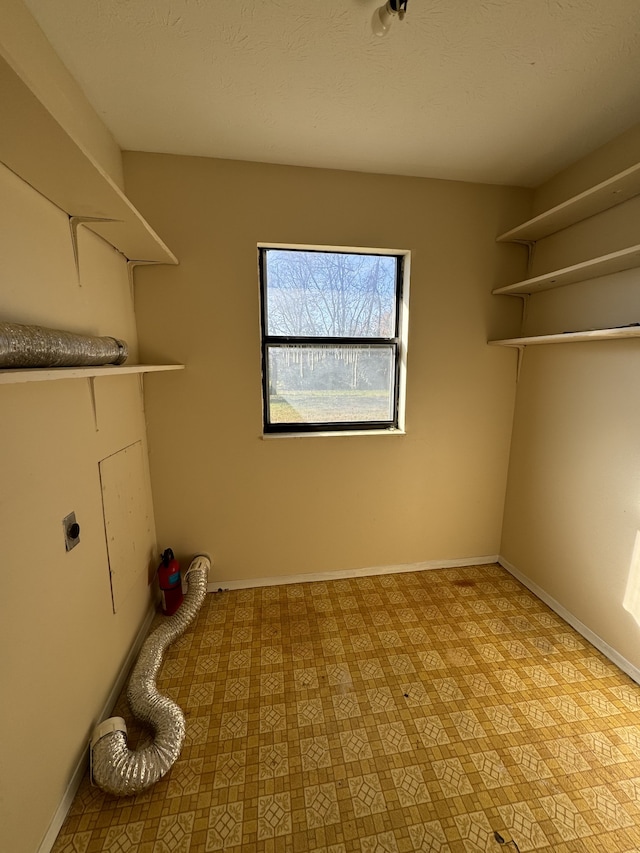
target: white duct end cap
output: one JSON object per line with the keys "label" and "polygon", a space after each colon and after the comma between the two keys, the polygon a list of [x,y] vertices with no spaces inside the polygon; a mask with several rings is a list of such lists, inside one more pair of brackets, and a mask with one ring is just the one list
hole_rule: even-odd
{"label": "white duct end cap", "polygon": [[207,580],[212,562],[210,555],[206,554],[201,554],[194,557],[188,569],[186,574],[193,570],[206,571]]}
{"label": "white duct end cap", "polygon": [[116,732],[123,732],[126,736],[127,732],[127,727],[125,721],[122,717],[112,717],[103,721],[96,726],[93,731],[91,741],[91,748],[92,750],[96,743],[106,735]]}

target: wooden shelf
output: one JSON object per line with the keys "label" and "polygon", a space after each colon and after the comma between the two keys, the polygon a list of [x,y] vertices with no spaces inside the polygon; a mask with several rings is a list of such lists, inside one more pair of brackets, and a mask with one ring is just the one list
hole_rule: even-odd
{"label": "wooden shelf", "polygon": [[628,326],[624,327],[545,335],[499,340],[494,340],[487,342],[491,345],[496,346],[512,347],[520,349],[532,345],[541,345],[561,343],[567,343],[635,338],[640,338],[640,326]]}
{"label": "wooden shelf", "polygon": [[31,382],[38,382],[60,380],[93,378],[105,376],[129,375],[180,370],[184,369],[184,365],[177,364],[167,365],[115,365],[88,367],[50,368],[4,369],[0,369],[0,384],[15,384]]}
{"label": "wooden shelf", "polygon": [[502,242],[523,241],[536,241],[592,216],[624,202],[640,193],[640,162],[579,194],[563,202],[499,236],[497,240]]}
{"label": "wooden shelf", "polygon": [[89,222],[84,225],[102,237],[130,260],[177,265],[177,259],[112,180],[86,150],[72,138],[48,111],[8,62],[0,57],[0,99],[6,116],[12,119],[4,121],[0,135],[0,161],[54,204],[71,216],[114,220],[107,222]]}
{"label": "wooden shelf", "polygon": [[[497,240],[503,242],[528,242],[532,243],[622,203],[640,194],[640,162],[580,193],[499,236]],[[640,267],[640,244],[639,244],[492,290],[494,295],[529,295],[617,273],[629,269]],[[640,338],[640,325],[524,337],[489,341],[489,345],[518,348],[519,352],[518,365],[520,365],[523,350],[526,346],[636,338]]]}
{"label": "wooden shelf", "polygon": [[640,266],[640,245],[636,245],[558,270],[554,271],[493,290],[492,294],[499,295],[529,294],[573,284]]}

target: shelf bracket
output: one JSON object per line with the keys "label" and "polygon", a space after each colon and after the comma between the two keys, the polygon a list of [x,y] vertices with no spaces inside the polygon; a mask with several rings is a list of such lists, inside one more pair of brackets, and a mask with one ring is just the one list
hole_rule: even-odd
{"label": "shelf bracket", "polygon": [[111,218],[81,216],[69,216],[69,221],[74,260],[78,283],[82,287],[80,273],[79,256],[77,230],[79,226],[91,222],[110,222],[117,221]]}
{"label": "shelf bracket", "polygon": [[136,266],[142,266],[157,265],[161,262],[156,261],[136,260],[127,260],[127,264],[128,276],[131,300],[134,301],[134,270]]}
{"label": "shelf bracket", "polygon": [[537,243],[537,241],[526,241],[527,249],[527,276],[530,277],[532,272],[533,265]]}
{"label": "shelf bracket", "polygon": [[516,239],[509,241],[516,244],[525,246],[527,249],[527,277],[529,277],[531,273],[534,257],[535,253],[536,241],[521,239]]}
{"label": "shelf bracket", "polygon": [[530,294],[525,294],[517,293],[512,295],[522,299],[522,309],[520,329],[520,336],[524,336],[524,331],[525,325],[528,315],[529,304]]}
{"label": "shelf bracket", "polygon": [[95,431],[97,432],[99,431],[96,398],[95,389],[95,381],[96,377],[88,377],[90,399],[92,408],[94,421]]}
{"label": "shelf bracket", "polygon": [[525,347],[523,346],[517,346],[517,362],[516,379],[516,383],[518,383],[520,379],[520,375],[521,371],[522,363]]}

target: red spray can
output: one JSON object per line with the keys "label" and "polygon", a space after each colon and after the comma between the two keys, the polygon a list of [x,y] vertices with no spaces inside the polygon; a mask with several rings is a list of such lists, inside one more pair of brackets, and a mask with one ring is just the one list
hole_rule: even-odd
{"label": "red spray can", "polygon": [[166,549],[161,556],[161,561],[158,571],[158,580],[161,593],[162,605],[163,614],[169,616],[177,611],[183,600],[180,566],[171,549]]}

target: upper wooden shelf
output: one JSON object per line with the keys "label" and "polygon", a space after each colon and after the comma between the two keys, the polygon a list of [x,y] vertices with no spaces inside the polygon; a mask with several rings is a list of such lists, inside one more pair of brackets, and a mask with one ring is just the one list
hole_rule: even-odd
{"label": "upper wooden shelf", "polygon": [[88,152],[67,133],[7,62],[0,57],[0,99],[5,117],[0,135],[0,161],[39,192],[69,215],[112,220],[108,222],[87,222],[86,226],[106,240],[130,260],[177,265],[177,259],[112,180]]}
{"label": "upper wooden shelf", "polygon": [[622,271],[640,266],[640,244],[585,261],[574,265],[495,289],[491,292],[497,295],[528,294],[560,287],[584,281]]}
{"label": "upper wooden shelf", "polygon": [[592,216],[624,202],[640,193],[640,162],[573,197],[561,203],[499,236],[496,240],[505,242],[516,241],[536,241]]}
{"label": "upper wooden shelf", "polygon": [[93,378],[105,376],[144,374],[145,373],[171,371],[184,369],[184,365],[177,364],[167,365],[117,365],[82,367],[60,368],[44,368],[8,369],[0,370],[0,384],[14,384],[60,380]]}
{"label": "upper wooden shelf", "polygon": [[499,340],[494,340],[487,342],[491,345],[498,346],[521,348],[532,345],[541,345],[561,343],[567,343],[634,338],[640,337],[640,326],[627,326],[623,327],[545,335]]}

